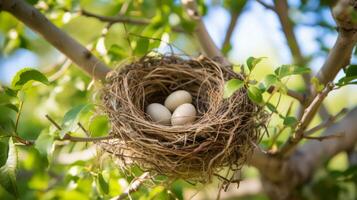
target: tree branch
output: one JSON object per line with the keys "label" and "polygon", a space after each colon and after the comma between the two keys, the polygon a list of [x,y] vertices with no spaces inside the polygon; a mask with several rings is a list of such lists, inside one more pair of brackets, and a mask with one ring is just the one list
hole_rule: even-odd
{"label": "tree branch", "polygon": [[110,70],[106,65],[96,58],[93,54],[67,34],[59,29],[49,21],[46,17],[33,7],[22,0],[0,0],[0,7],[4,10],[10,13],[29,27],[41,35],[50,43],[69,58],[81,68],[94,78],[101,79],[105,79],[106,75]]}
{"label": "tree branch", "polygon": [[323,122],[320,124],[308,130],[303,134],[306,136],[308,136],[324,128],[326,128],[332,125],[337,119],[338,118],[342,115],[344,115],[347,111],[347,109],[342,109],[340,112],[333,116],[331,116]]}
{"label": "tree branch", "polygon": [[[296,91],[291,90],[287,90],[287,95],[297,100],[302,104],[304,104],[305,103],[306,99],[305,95],[300,93]],[[272,92],[276,89],[274,88],[276,87],[272,86],[268,88],[267,92],[272,93],[274,93]]]}
{"label": "tree branch", "polygon": [[239,17],[240,16],[240,12],[231,12],[231,17],[229,25],[227,30],[226,33],[223,44],[222,45],[221,49],[223,50],[227,48],[228,48],[228,47],[230,43],[231,38]]}
{"label": "tree branch", "polygon": [[338,72],[349,64],[354,46],[356,45],[357,39],[357,24],[352,18],[352,12],[357,10],[352,6],[357,2],[355,1],[350,2],[349,0],[340,0],[337,4],[332,10],[333,16],[337,24],[338,29],[339,33],[337,39],[326,60],[317,75],[317,77],[322,84],[326,84],[334,79]]}
{"label": "tree branch", "polygon": [[78,12],[82,15],[88,17],[92,17],[104,22],[119,23],[128,23],[138,25],[146,25],[150,24],[151,20],[145,19],[139,19],[127,17],[121,15],[115,16],[104,16],[93,13],[83,9],[82,9]]}
{"label": "tree branch", "polygon": [[326,98],[329,92],[333,89],[334,85],[331,83],[332,84],[328,84],[324,90],[316,96],[309,106],[305,109],[302,117],[300,121],[295,130],[295,131],[294,135],[289,137],[288,141],[283,145],[279,152],[279,154],[286,157],[287,156],[294,150],[296,146],[304,137],[304,132],[310,123],[317,112],[324,99]]}
{"label": "tree branch", "polygon": [[296,160],[290,165],[295,165],[298,170],[298,174],[301,174],[300,182],[302,182],[309,178],[317,167],[322,165],[325,160],[332,157],[338,153],[349,149],[353,148],[357,141],[357,136],[356,132],[357,128],[357,107],[350,111],[339,123],[333,125],[324,131],[320,136],[327,137],[333,135],[337,133],[343,133],[343,136],[335,139],[327,140],[321,141],[323,142],[313,140],[309,141],[297,152],[292,156],[302,158],[302,160]]}
{"label": "tree branch", "polygon": [[265,0],[256,0],[257,2],[267,9],[271,10],[275,12],[276,12],[276,10],[274,6],[267,3],[263,1]]}
{"label": "tree branch", "polygon": [[212,39],[209,34],[205,26],[201,17],[198,12],[197,7],[195,0],[181,0],[182,3],[186,10],[187,15],[194,21],[196,22],[196,28],[194,33],[198,40],[205,54],[209,57],[215,60],[218,60],[224,66],[229,66],[231,65],[229,61],[225,58]]}
{"label": "tree branch", "polygon": [[[294,31],[294,26],[289,16],[289,8],[287,0],[274,0],[275,10],[281,24],[282,28],[284,34],[292,56],[295,64],[303,66],[303,65],[307,63],[303,55],[295,34]],[[309,74],[305,74],[303,75],[304,81],[306,86],[310,85],[310,76]],[[309,90],[306,91],[309,92]]]}

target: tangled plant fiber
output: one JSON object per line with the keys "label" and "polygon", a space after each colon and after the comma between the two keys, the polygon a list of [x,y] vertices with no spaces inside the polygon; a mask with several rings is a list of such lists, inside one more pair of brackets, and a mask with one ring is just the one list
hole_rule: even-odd
{"label": "tangled plant fiber", "polygon": [[[205,57],[185,59],[180,57],[169,55],[152,56],[147,56],[137,61],[121,67],[111,72],[107,79],[107,83],[102,90],[102,99],[104,112],[108,115],[111,123],[111,134],[115,139],[101,142],[101,146],[107,151],[118,157],[124,167],[135,164],[144,170],[174,178],[181,178],[185,180],[205,183],[210,181],[213,175],[226,166],[231,171],[239,170],[252,153],[255,144],[260,138],[260,128],[266,119],[261,107],[251,102],[247,96],[247,90],[243,88],[236,92],[229,99],[223,99],[225,81],[234,78],[243,79],[242,75],[235,73],[228,67],[222,67],[211,59]],[[145,112],[145,107],[151,103],[163,103],[166,97],[172,92],[181,89],[191,92],[193,99],[193,103],[197,110],[197,119],[193,124],[178,126],[166,126],[154,123]]]}

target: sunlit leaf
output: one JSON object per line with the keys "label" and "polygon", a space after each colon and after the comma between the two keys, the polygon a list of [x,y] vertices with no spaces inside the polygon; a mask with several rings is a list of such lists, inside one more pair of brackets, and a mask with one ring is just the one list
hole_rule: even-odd
{"label": "sunlit leaf", "polygon": [[2,167],[6,162],[8,157],[9,145],[9,137],[2,137],[4,138],[0,138],[0,167]]}
{"label": "sunlit leaf", "polygon": [[24,85],[30,81],[35,81],[40,82],[46,85],[50,84],[46,76],[44,75],[39,71],[35,69],[31,68],[23,68],[23,69],[17,72],[12,81],[12,88],[17,89],[21,89]]}
{"label": "sunlit leaf", "polygon": [[7,159],[5,165],[3,165],[0,169],[0,183],[3,188],[10,194],[16,197],[18,196],[17,190],[16,179],[17,158],[17,150],[11,138],[9,141],[9,146]]}
{"label": "sunlit leaf", "polygon": [[18,109],[16,105],[9,103],[3,103],[5,104],[0,104],[0,108],[2,106],[10,109],[16,112],[18,112]]}
{"label": "sunlit leaf", "polygon": [[119,60],[124,58],[128,56],[129,55],[127,50],[124,49],[118,45],[115,44],[111,46],[108,51],[108,55],[113,59],[115,60]]}
{"label": "sunlit leaf", "polygon": [[81,114],[86,112],[93,108],[93,104],[83,104],[74,107],[67,112],[64,117],[62,123],[62,129],[60,133],[60,137],[62,138],[65,134],[74,130],[74,129],[77,125],[78,120]]}
{"label": "sunlit leaf", "polygon": [[89,125],[89,130],[91,134],[92,137],[97,137],[105,135],[107,135],[109,131],[109,123],[108,118],[104,115],[98,115],[100,116],[96,116],[91,122],[90,127]]}
{"label": "sunlit leaf", "polygon": [[263,102],[262,91],[261,93],[260,89],[254,86],[249,86],[248,91],[248,95],[249,99],[253,101],[254,102],[259,104]]}
{"label": "sunlit leaf", "polygon": [[242,80],[236,79],[232,79],[228,81],[227,81],[224,86],[224,94],[223,98],[228,98],[236,92],[236,91],[244,86],[244,82]]}
{"label": "sunlit leaf", "polygon": [[264,80],[266,88],[270,88],[270,87],[275,85],[280,82],[277,76],[272,74],[270,74],[266,76]]}
{"label": "sunlit leaf", "polygon": [[316,77],[312,77],[311,80],[311,82],[315,90],[315,91],[320,92],[324,89],[324,85],[320,83],[319,79]]}
{"label": "sunlit leaf", "polygon": [[149,39],[145,38],[139,38],[141,39],[137,40],[137,44],[135,48],[134,53],[136,55],[143,55],[147,53],[148,51],[149,45],[149,41],[150,43]]}
{"label": "sunlit leaf", "polygon": [[292,127],[294,127],[297,123],[298,122],[296,118],[291,116],[289,116],[285,118],[283,124],[284,122],[284,125]]}
{"label": "sunlit leaf", "polygon": [[309,73],[312,71],[309,68],[297,66],[295,65],[282,65],[282,66],[278,68],[274,71],[276,75],[280,78],[286,77],[287,76],[301,74]]}
{"label": "sunlit leaf", "polygon": [[247,62],[247,66],[250,71],[252,71],[260,61],[264,59],[264,57],[254,58],[256,57],[249,57],[246,62]]}
{"label": "sunlit leaf", "polygon": [[96,184],[98,189],[100,193],[104,194],[108,194],[109,192],[109,186],[105,179],[104,178],[102,174],[103,173],[99,173],[97,177],[96,178]]}
{"label": "sunlit leaf", "polygon": [[43,130],[38,137],[35,142],[35,147],[39,152],[42,156],[44,156],[48,158],[50,158],[52,153],[54,142],[54,137],[50,135],[48,130]]}
{"label": "sunlit leaf", "polygon": [[350,65],[345,71],[345,76],[338,81],[337,85],[342,86],[344,85],[357,84],[357,65]]}
{"label": "sunlit leaf", "polygon": [[4,87],[5,91],[5,95],[6,94],[11,97],[16,97],[17,95],[17,91],[9,88],[8,87]]}

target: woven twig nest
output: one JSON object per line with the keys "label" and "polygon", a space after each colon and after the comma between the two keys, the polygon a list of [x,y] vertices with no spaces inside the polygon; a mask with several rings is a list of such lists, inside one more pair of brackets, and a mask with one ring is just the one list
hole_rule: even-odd
{"label": "woven twig nest", "polygon": [[[115,139],[100,143],[104,149],[119,158],[123,166],[137,165],[143,169],[167,176],[171,178],[180,178],[191,181],[206,182],[211,180],[212,175],[227,166],[230,171],[239,170],[252,153],[254,146],[260,136],[259,126],[264,117],[261,107],[257,106],[248,99],[246,89],[242,88],[228,99],[223,99],[225,81],[234,78],[243,79],[243,76],[233,72],[230,68],[222,67],[211,59],[203,57],[196,59],[185,59],[175,56],[156,56],[152,57],[144,57],[138,61],[125,65],[111,72],[107,79],[107,83],[102,91],[103,110],[108,114],[111,123],[111,134]],[[186,90],[193,95],[193,103],[197,110],[197,120],[190,125],[174,126],[161,125],[152,121],[145,111],[145,107],[151,103],[163,103],[165,99],[170,93],[180,89]]]}

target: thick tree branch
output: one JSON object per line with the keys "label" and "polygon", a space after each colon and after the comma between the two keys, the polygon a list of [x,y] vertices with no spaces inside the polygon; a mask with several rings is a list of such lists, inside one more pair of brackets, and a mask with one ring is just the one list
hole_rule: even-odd
{"label": "thick tree branch", "polygon": [[317,77],[322,84],[326,84],[334,79],[338,72],[349,64],[354,46],[356,45],[357,39],[357,24],[352,18],[352,11],[357,10],[353,7],[356,1],[340,0],[334,8],[332,12],[338,28],[339,34],[334,46],[331,50],[325,62],[318,73]]}
{"label": "thick tree branch", "polygon": [[99,60],[88,50],[64,32],[51,23],[48,19],[37,10],[33,7],[22,0],[0,0],[0,8],[12,14],[26,25],[41,35],[50,43],[69,58],[81,68],[94,78],[100,79],[104,79],[106,75],[110,70],[106,65]]}
{"label": "thick tree branch", "polygon": [[181,0],[182,3],[186,10],[187,15],[194,21],[196,22],[196,28],[194,33],[198,40],[205,54],[209,57],[222,63],[223,66],[228,66],[232,65],[229,62],[223,55],[214,42],[209,34],[197,9],[197,6],[195,0]]}

